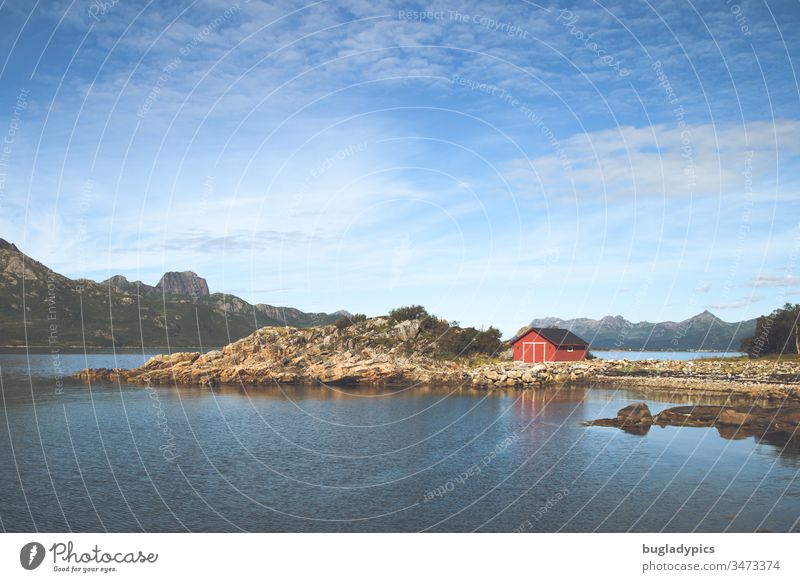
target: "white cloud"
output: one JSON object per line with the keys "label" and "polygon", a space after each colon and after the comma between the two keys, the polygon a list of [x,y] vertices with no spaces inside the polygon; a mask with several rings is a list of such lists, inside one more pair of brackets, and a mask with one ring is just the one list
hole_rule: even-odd
{"label": "white cloud", "polygon": [[674,125],[662,124],[645,127],[623,126],[576,135],[559,143],[572,169],[565,169],[562,159],[556,151],[527,160],[517,159],[509,163],[508,179],[515,181],[522,191],[532,194],[541,192],[550,199],[576,196],[599,200],[627,197],[652,197],[667,198],[700,195],[728,196],[768,189],[777,179],[779,162],[776,152],[781,151],[781,163],[792,164],[800,151],[800,142],[795,138],[800,131],[800,120],[779,120],[774,123],[765,121],[750,122],[743,126],[717,124],[687,125],[683,130]]}
{"label": "white cloud", "polygon": [[783,287],[800,285],[800,277],[796,276],[784,275],[786,276],[759,276],[753,277],[750,284],[754,287]]}
{"label": "white cloud", "polygon": [[705,283],[698,285],[695,289],[696,292],[701,293],[707,293],[711,290],[712,286],[710,283]]}

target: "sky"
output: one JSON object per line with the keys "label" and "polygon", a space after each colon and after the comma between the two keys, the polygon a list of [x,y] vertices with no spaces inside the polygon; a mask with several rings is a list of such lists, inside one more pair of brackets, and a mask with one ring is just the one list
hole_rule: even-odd
{"label": "sky", "polygon": [[330,312],[342,309],[378,316],[397,306],[420,303],[441,317],[480,327],[494,324],[508,335],[534,318],[623,316],[634,321],[682,320],[707,309],[729,322],[754,317],[800,298],[800,91],[798,76],[800,5],[789,1],[614,2],[328,2],[67,0],[0,2],[0,235],[61,274],[102,280],[116,273],[154,285],[165,271],[193,270],[207,279],[212,292],[232,293],[249,301]]}

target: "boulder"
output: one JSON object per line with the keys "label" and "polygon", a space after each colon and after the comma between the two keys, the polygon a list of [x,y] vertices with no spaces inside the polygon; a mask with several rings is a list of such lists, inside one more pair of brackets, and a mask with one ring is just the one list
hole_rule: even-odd
{"label": "boulder", "polygon": [[724,408],[720,406],[708,406],[699,405],[695,406],[681,406],[669,408],[664,410],[657,415],[656,421],[659,425],[708,427],[714,426]]}
{"label": "boulder", "polygon": [[498,359],[505,361],[512,361],[514,356],[513,347],[505,350],[500,351],[497,355]]}
{"label": "boulder", "polygon": [[765,408],[755,406],[741,407],[701,405],[693,406],[679,406],[665,409],[653,417],[645,403],[636,403],[621,409],[614,419],[600,419],[588,422],[589,426],[609,426],[623,429],[648,427],[655,423],[661,426],[673,426],[716,427],[722,437],[730,439],[744,438],[748,436],[789,441],[797,441],[800,437],[800,407]]}
{"label": "boulder", "polygon": [[800,428],[800,408],[792,408],[726,407],[719,413],[718,424],[725,426],[741,427],[750,431],[775,431],[795,434]]}
{"label": "boulder", "polygon": [[420,332],[420,320],[409,320],[407,321],[403,321],[396,324],[395,328],[398,338],[402,341],[409,341],[417,338]]}
{"label": "boulder", "polygon": [[588,422],[587,425],[592,426],[598,426],[615,427],[636,435],[643,435],[648,432],[653,423],[654,419],[646,403],[635,403],[618,410],[616,418],[606,419],[600,419]]}
{"label": "boulder", "polygon": [[653,421],[653,417],[647,404],[645,403],[635,403],[622,408],[617,413],[617,419],[620,423],[635,424],[639,424],[646,423],[651,424]]}

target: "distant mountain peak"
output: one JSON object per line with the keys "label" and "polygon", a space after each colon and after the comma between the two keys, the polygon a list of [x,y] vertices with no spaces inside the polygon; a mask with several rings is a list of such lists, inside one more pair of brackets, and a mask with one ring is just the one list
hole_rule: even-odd
{"label": "distant mountain peak", "polygon": [[121,286],[130,284],[130,281],[123,275],[117,274],[101,282],[101,284],[106,285]]}
{"label": "distant mountain peak", "polygon": [[702,312],[688,319],[687,321],[722,321],[718,317],[706,309]]}
{"label": "distant mountain peak", "polygon": [[210,295],[209,288],[206,280],[192,271],[185,271],[181,272],[168,272],[164,274],[159,282],[156,286],[156,290],[162,293],[179,295],[200,296],[206,297]]}
{"label": "distant mountain peak", "polygon": [[632,323],[620,315],[603,317],[599,319],[580,318],[567,320],[551,317],[536,319],[530,323],[535,327],[547,327],[552,326],[566,328],[590,343],[594,349],[659,350],[738,350],[742,339],[754,333],[756,320],[729,323],[722,320],[708,310],[707,310],[681,322],[653,322],[643,321]]}
{"label": "distant mountain peak", "polygon": [[113,290],[119,292],[132,294],[145,295],[155,293],[155,288],[142,282],[137,280],[132,282],[123,275],[117,274],[101,282],[102,285],[109,287]]}
{"label": "distant mountain peak", "polygon": [[609,316],[605,316],[599,321],[603,322],[624,323],[628,323],[627,319],[620,315],[614,315],[616,316],[607,315]]}

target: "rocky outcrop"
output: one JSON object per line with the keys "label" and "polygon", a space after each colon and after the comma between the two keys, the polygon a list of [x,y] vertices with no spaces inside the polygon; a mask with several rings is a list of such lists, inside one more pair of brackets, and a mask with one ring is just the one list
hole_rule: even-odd
{"label": "rocky outcrop", "polygon": [[184,295],[194,297],[206,297],[210,295],[209,288],[206,280],[190,270],[182,272],[166,272],[156,286],[156,291],[163,294],[180,295]]}
{"label": "rocky outcrop", "polygon": [[19,250],[14,244],[9,242],[4,239],[0,238],[0,250],[5,250],[15,252],[19,252]]}
{"label": "rocky outcrop", "polygon": [[263,328],[243,339],[228,345],[221,350],[207,353],[180,353],[152,358],[141,367],[129,370],[121,369],[85,370],[77,376],[86,379],[118,380],[148,384],[267,384],[275,382],[287,383],[368,384],[445,384],[470,382],[468,367],[461,363],[440,361],[433,357],[435,346],[427,342],[409,340],[409,326],[400,323],[393,325],[385,318],[374,318],[340,330],[333,326],[303,329],[288,327],[273,327]]}
{"label": "rocky outcrop", "polygon": [[13,283],[23,280],[28,281],[34,281],[39,280],[35,267],[25,260],[25,258],[21,253],[10,251],[11,254],[3,262],[2,273],[5,279]]}
{"label": "rocky outcrop", "polygon": [[646,403],[634,403],[618,411],[617,417],[620,422],[625,423],[633,424],[652,423],[653,417]]}
{"label": "rocky outcrop", "polygon": [[649,408],[646,403],[635,403],[619,410],[616,417],[609,419],[600,419],[588,422],[587,425],[592,426],[606,426],[619,428],[627,432],[638,434],[643,434],[647,433],[655,420],[651,413]]}
{"label": "rocky outcrop", "polygon": [[718,420],[720,414],[724,407],[716,406],[696,405],[698,406],[679,406],[666,409],[661,412],[654,418],[654,422],[660,425],[707,427],[713,426]]}
{"label": "rocky outcrop", "polygon": [[614,427],[637,434],[646,434],[653,425],[668,426],[716,427],[724,438],[741,438],[749,436],[768,436],[774,439],[800,439],[800,406],[767,407],[749,406],[681,406],[668,408],[655,415],[651,415],[646,403],[636,403],[619,410],[615,418],[594,420],[585,423],[589,426],[599,426]]}

